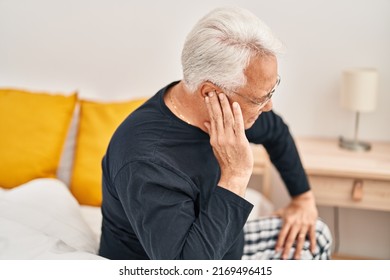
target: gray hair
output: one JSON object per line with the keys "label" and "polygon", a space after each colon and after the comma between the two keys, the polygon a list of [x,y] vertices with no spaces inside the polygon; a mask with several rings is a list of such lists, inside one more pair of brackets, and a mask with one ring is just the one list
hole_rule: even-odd
{"label": "gray hair", "polygon": [[256,55],[276,55],[281,52],[283,47],[281,42],[274,36],[269,28],[258,18],[253,14],[245,9],[234,7],[227,8],[218,8],[212,11],[205,16],[196,24],[188,35],[185,42],[182,53],[183,80],[188,89],[192,92],[196,91],[202,82],[209,81],[226,90],[234,90],[243,86],[247,83],[244,71],[252,57]]}

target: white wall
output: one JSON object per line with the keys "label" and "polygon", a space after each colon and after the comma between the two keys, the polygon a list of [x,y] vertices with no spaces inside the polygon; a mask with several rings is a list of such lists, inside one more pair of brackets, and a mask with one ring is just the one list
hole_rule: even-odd
{"label": "white wall", "polygon": [[365,139],[390,140],[390,130],[386,124],[390,117],[390,29],[390,2],[386,0],[342,0],[318,1],[306,0],[290,1],[276,0],[272,1],[258,0],[225,1],[211,0],[190,1],[172,0],[159,1],[103,0],[88,1],[84,0],[0,0],[0,86],[13,86],[54,90],[79,90],[82,97],[104,99],[125,99],[133,96],[150,95],[170,81],[181,78],[180,52],[185,36],[195,22],[210,9],[225,4],[239,5],[250,9],[268,24],[286,45],[288,51],[280,59],[281,86],[275,97],[275,109],[283,115],[295,135],[312,135],[325,136],[352,135],[354,114],[339,107],[338,89],[340,74],[344,68],[356,66],[368,66],[378,68],[380,75],[380,92],[377,112],[363,114],[361,118],[361,137]]}
{"label": "white wall", "polygon": [[[364,66],[378,68],[380,75],[380,91],[377,111],[361,115],[361,139],[390,141],[390,130],[388,124],[390,118],[390,0],[319,0],[275,1],[255,0],[228,1],[216,0],[183,1],[179,0],[153,1],[149,0],[136,1],[126,0],[66,0],[0,0],[0,87],[10,86],[53,91],[79,91],[81,97],[103,100],[121,100],[139,96],[149,96],[171,81],[181,78],[180,51],[186,35],[197,20],[212,8],[228,4],[238,5],[250,9],[270,26],[287,47],[287,52],[280,59],[281,85],[274,97],[275,110],[283,116],[296,136],[323,136],[327,137],[352,136],[354,113],[346,111],[339,106],[338,88],[341,71],[347,67]],[[362,253],[381,257],[390,258],[390,240],[385,238],[377,242],[385,245],[379,253],[374,249],[365,247]],[[362,226],[373,220],[389,226],[390,215],[369,212]],[[280,181],[274,176],[275,191],[274,198],[278,204],[285,200]],[[356,222],[354,234],[358,237],[361,224],[360,214],[348,212],[351,223]],[[348,253],[358,243],[345,247]]]}

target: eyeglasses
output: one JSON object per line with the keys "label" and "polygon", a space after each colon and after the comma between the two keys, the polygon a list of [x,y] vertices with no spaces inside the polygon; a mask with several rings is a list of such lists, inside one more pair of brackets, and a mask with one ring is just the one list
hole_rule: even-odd
{"label": "eyeglasses", "polygon": [[278,75],[276,84],[275,85],[266,95],[261,98],[262,99],[261,101],[257,101],[244,95],[234,91],[230,91],[233,93],[243,98],[253,104],[260,107],[265,105],[272,97],[276,89],[279,85],[281,80],[281,77]]}

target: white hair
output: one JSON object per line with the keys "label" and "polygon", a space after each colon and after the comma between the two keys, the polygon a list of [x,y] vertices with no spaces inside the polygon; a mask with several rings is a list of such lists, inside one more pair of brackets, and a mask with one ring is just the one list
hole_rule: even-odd
{"label": "white hair", "polygon": [[258,18],[253,14],[245,9],[234,7],[218,8],[212,11],[205,16],[196,24],[188,35],[185,42],[182,53],[183,80],[188,89],[192,92],[196,91],[202,82],[209,81],[222,88],[228,90],[234,90],[243,86],[247,83],[244,71],[252,57],[256,55],[276,55],[282,51],[283,45],[272,33],[270,29]]}

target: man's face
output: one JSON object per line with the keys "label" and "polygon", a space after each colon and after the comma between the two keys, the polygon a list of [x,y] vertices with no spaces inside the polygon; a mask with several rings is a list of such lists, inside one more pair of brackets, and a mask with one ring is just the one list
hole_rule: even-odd
{"label": "man's face", "polygon": [[243,114],[245,129],[250,129],[262,112],[266,112],[272,110],[272,102],[271,98],[274,91],[280,81],[277,69],[277,61],[276,56],[268,55],[259,57],[259,56],[252,58],[245,72],[247,79],[247,84],[235,92],[228,93],[228,97],[231,103],[235,101],[240,104]]}

